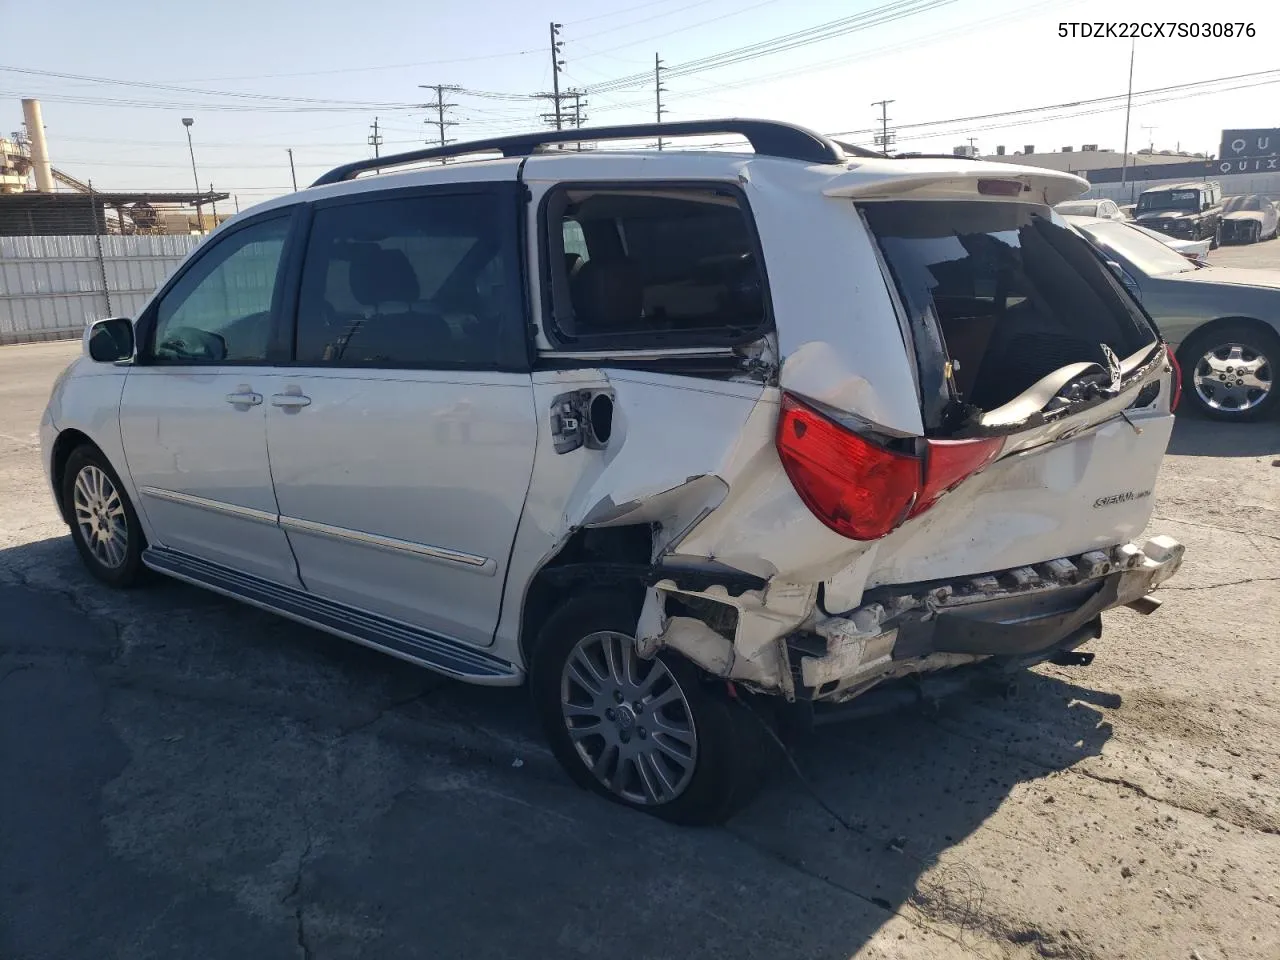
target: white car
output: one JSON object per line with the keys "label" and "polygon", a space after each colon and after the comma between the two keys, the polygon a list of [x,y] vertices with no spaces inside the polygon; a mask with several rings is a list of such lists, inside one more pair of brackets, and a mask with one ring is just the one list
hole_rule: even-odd
{"label": "white car", "polygon": [[[875,688],[949,668],[1002,672],[1045,660],[1087,662],[1075,648],[1100,634],[1102,611],[1125,604],[1150,613],[1149,592],[1178,569],[1183,547],[1166,536],[1140,542],[1172,422],[1172,370],[1165,346],[1109,269],[1049,206],[1083,189],[1083,180],[1051,171],[967,160],[850,156],[828,138],[783,123],[727,120],[539,133],[355,162],[222,224],[176,271],[137,318],[99,321],[85,333],[85,354],[58,379],[40,429],[53,494],[88,570],[110,585],[129,587],[148,569],[208,588],[471,683],[528,686],[552,748],[574,781],[616,801],[683,823],[717,822],[745,802],[758,778],[774,716],[811,719]],[[744,135],[755,153],[550,150],[565,142],[653,138]],[[461,162],[402,169],[448,156]]]}
{"label": "white car", "polygon": [[1182,239],[1158,232],[1134,223],[1127,223],[1131,228],[1159,241],[1188,259],[1199,263],[1206,262],[1212,241],[1208,238],[1197,240]]}
{"label": "white car", "polygon": [[1065,201],[1054,206],[1055,210],[1064,216],[1087,216],[1107,219],[1124,220],[1125,217],[1120,208],[1113,200],[1105,199],[1081,199]]}

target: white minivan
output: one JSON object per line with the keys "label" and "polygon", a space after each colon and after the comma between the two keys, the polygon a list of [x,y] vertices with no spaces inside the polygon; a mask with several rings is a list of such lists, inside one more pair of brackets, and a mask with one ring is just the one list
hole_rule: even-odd
{"label": "white minivan", "polygon": [[[54,496],[88,569],[109,585],[133,586],[148,569],[205,587],[469,682],[528,686],[553,750],[575,781],[619,802],[686,824],[720,821],[752,795],[777,717],[814,719],[866,694],[946,669],[1004,672],[1042,661],[1085,662],[1075,648],[1101,633],[1101,611],[1124,604],[1150,613],[1149,592],[1178,569],[1183,547],[1166,536],[1140,542],[1172,424],[1173,370],[1160,334],[1093,249],[1050,209],[1087,185],[1055,171],[952,158],[875,157],[787,123],[726,120],[537,133],[355,162],[227,221],[193,252],[136,318],[99,320],[86,333],[84,354],[57,380],[40,431]],[[743,152],[613,148],[657,137],[743,137]]]}

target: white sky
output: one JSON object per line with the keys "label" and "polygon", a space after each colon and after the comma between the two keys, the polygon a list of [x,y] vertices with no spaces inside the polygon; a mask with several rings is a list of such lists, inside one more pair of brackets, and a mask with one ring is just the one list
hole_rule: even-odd
{"label": "white sky", "polygon": [[[191,116],[201,184],[236,193],[242,206],[291,188],[286,147],[294,147],[300,186],[338,162],[370,155],[366,139],[376,113],[387,141],[382,152],[411,149],[427,136],[424,83],[455,83],[473,89],[523,94],[549,89],[548,21],[563,22],[565,84],[584,87],[651,68],[657,51],[670,67],[883,6],[890,0],[602,0],[485,0],[468,4],[374,0],[224,0],[215,6],[141,0],[63,0],[56,42],[6,43],[0,79],[0,132],[21,125],[20,96],[40,96],[54,165],[103,189],[191,188],[193,175],[180,117]],[[1140,39],[1136,46],[1135,91],[1268,70],[1269,76],[1218,85],[1244,88],[1151,104],[1135,99],[1129,145],[1214,152],[1224,127],[1280,127],[1280,5],[1251,0],[1224,6],[1181,0],[914,0],[934,8],[888,23],[723,68],[667,80],[668,120],[737,115],[788,119],[828,132],[870,129],[879,116],[871,101],[890,98],[891,127],[1122,94],[1128,82],[1129,40],[1058,38],[1060,21],[1215,22],[1214,8],[1256,27],[1252,39]],[[1070,117],[1086,109],[899,131],[899,148],[944,152],[974,136],[982,153],[1034,143],[1040,151],[1089,143],[1120,150],[1124,137],[1123,102],[1104,112]],[[455,95],[453,136],[468,139],[535,128],[544,105]],[[358,105],[342,111],[263,110],[277,102],[33,75],[31,69],[235,93],[351,101]],[[651,83],[620,92],[589,94],[589,124],[640,122],[654,116]],[[20,0],[0,0],[0,22],[34,24],[37,8]]]}

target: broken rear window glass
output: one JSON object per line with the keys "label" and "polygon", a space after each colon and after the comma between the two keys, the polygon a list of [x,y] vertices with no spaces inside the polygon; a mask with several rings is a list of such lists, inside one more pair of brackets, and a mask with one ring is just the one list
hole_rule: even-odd
{"label": "broken rear window glass", "polygon": [[1072,363],[1093,362],[1108,370],[1107,347],[1120,357],[1128,357],[1156,339],[1153,330],[1087,243],[1042,207],[1016,203],[944,201],[901,201],[865,204],[862,209],[888,263],[889,269],[916,327],[919,323],[941,330],[948,357],[953,363],[955,386],[963,401],[989,411],[1011,400],[1045,376]]}

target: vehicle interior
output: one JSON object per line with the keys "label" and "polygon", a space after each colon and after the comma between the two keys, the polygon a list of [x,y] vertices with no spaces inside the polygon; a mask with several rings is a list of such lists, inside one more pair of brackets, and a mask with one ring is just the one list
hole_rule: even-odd
{"label": "vehicle interior", "polygon": [[547,219],[549,227],[548,243],[556,325],[561,338],[650,338],[712,330],[719,334],[754,331],[765,319],[764,287],[747,218],[734,195],[710,190],[630,191],[564,190],[549,197]]}
{"label": "vehicle interior", "polygon": [[936,317],[954,368],[954,383],[962,401],[988,412],[1010,401],[1045,376],[1071,363],[1093,362],[1106,372],[1109,358],[1104,347],[1126,358],[1156,339],[1153,331],[1087,242],[1049,217],[1046,210],[1023,203],[917,202],[866,203],[863,208],[910,312]]}
{"label": "vehicle interior", "polygon": [[415,215],[412,209],[417,200],[352,205],[350,215],[325,218],[324,214],[345,210],[318,211],[304,269],[300,298],[297,355],[300,362],[367,364],[385,362],[434,364],[484,364],[492,355],[492,333],[502,321],[504,305],[500,231],[478,227],[459,210],[456,218],[436,204],[426,215]]}

